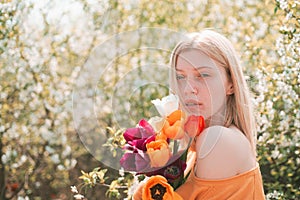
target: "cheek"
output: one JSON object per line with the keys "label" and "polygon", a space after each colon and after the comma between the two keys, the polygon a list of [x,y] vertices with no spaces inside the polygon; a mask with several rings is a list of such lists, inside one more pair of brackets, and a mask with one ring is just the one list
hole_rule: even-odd
{"label": "cheek", "polygon": [[176,85],[176,91],[177,95],[182,96],[184,92],[184,87],[183,83],[179,82],[177,82]]}
{"label": "cheek", "polygon": [[226,96],[226,93],[224,85],[222,81],[220,80],[215,81],[207,82],[207,86],[205,90],[206,90],[206,95],[204,94],[206,97],[207,95],[207,100],[211,102],[212,104],[218,106],[216,105],[224,104]]}
{"label": "cheek", "polygon": [[216,96],[220,98],[226,95],[225,92],[225,90],[224,86],[220,83],[221,84],[216,84],[209,87],[209,89],[208,89],[210,94],[215,98],[216,98]]}
{"label": "cheek", "polygon": [[209,87],[210,92],[213,94],[217,93],[219,95],[225,95],[225,90],[226,92],[225,85],[226,85],[225,80],[221,77],[217,76],[219,77],[217,77],[210,79],[206,82],[208,87]]}

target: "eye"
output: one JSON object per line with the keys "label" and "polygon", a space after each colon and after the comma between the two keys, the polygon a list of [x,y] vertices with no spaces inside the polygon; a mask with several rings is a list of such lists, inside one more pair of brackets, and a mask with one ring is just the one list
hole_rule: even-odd
{"label": "eye", "polygon": [[207,73],[200,73],[199,76],[205,78],[203,77],[208,77],[211,76]]}
{"label": "eye", "polygon": [[181,74],[176,74],[176,80],[180,80],[185,79],[185,76]]}
{"label": "eye", "polygon": [[198,72],[197,78],[201,79],[202,78],[210,77],[210,73],[206,72]]}

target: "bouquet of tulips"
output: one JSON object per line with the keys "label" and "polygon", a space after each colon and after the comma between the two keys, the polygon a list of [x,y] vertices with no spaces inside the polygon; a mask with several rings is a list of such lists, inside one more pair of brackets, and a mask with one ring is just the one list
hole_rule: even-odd
{"label": "bouquet of tulips", "polygon": [[[202,116],[192,116],[186,117],[183,111],[179,109],[179,98],[175,95],[171,95],[151,101],[155,106],[160,115],[150,118],[149,120],[141,119],[136,127],[126,129],[123,135],[126,141],[126,145],[124,147],[125,152],[120,160],[121,166],[127,171],[131,171],[151,177],[146,184],[147,187],[143,190],[143,199],[157,199],[156,195],[171,195],[170,199],[172,199],[173,193],[167,191],[173,191],[185,182],[184,172],[186,165],[187,153],[192,140],[192,137],[200,133],[204,128],[204,120]],[[195,135],[189,135],[189,129],[193,129]]]}

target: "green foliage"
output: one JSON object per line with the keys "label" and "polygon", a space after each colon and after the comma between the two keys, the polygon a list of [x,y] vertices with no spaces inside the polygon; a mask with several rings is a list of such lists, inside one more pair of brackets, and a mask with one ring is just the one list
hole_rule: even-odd
{"label": "green foliage", "polygon": [[107,169],[102,169],[102,170],[99,168],[95,168],[92,172],[86,173],[83,171],[81,171],[82,174],[83,175],[78,178],[81,179],[82,179],[86,185],[90,186],[91,187],[95,186],[95,184],[99,182],[100,184],[104,183],[106,179],[105,175],[107,171]]}
{"label": "green foliage", "polygon": [[117,130],[117,131],[110,127],[106,127],[108,128],[110,136],[109,134],[107,141],[103,146],[104,147],[109,147],[110,152],[112,152],[113,157],[116,157],[117,155],[117,149],[124,146],[126,142],[123,136],[123,134],[124,130]]}

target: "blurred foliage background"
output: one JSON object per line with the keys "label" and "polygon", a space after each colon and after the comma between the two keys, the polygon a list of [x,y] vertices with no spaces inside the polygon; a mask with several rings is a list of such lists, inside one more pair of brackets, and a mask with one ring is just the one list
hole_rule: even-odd
{"label": "blurred foliage background", "polygon": [[[266,199],[300,199],[300,117],[299,102],[300,66],[299,62],[300,48],[300,2],[296,0],[196,0],[156,1],[136,0],[50,0],[2,0],[0,4],[0,175],[0,199],[72,199],[77,192],[72,193],[70,186],[83,184],[78,179],[81,170],[90,171],[97,167],[109,168],[104,177],[102,170],[90,179],[100,184],[87,191],[78,191],[90,199],[113,199],[129,197],[134,178],[129,174],[111,169],[98,160],[104,159],[115,150],[115,146],[118,142],[118,133],[129,124],[133,124],[142,117],[149,117],[154,111],[150,104],[150,99],[159,98],[167,94],[168,88],[164,86],[168,73],[157,73],[157,66],[167,65],[172,47],[174,41],[165,41],[169,50],[140,48],[138,47],[165,42],[158,37],[143,37],[129,38],[125,41],[116,39],[119,33],[138,30],[142,27],[150,27],[182,33],[199,31],[205,28],[211,28],[225,35],[233,42],[241,57],[248,82],[254,95],[253,101],[256,107],[258,128],[258,157],[263,177]],[[81,88],[80,79],[90,55],[94,53],[96,47],[113,38],[114,48],[100,49],[106,53],[114,52],[113,58],[107,69],[100,60],[96,68],[106,69],[105,76],[96,77],[98,83],[89,87]],[[95,105],[79,104],[73,105],[79,97],[73,94],[79,88],[85,90],[94,100]],[[96,115],[97,125],[90,123],[77,124],[76,113],[83,113],[87,116]],[[93,149],[101,152],[96,160],[85,147],[88,143],[92,143]],[[136,49],[125,54],[119,54],[127,45],[136,42]],[[95,137],[85,139],[78,131],[92,133]],[[144,80],[154,79],[158,85],[144,84]],[[136,83],[138,87],[128,95],[127,85],[131,89]],[[90,105],[94,113],[86,112]],[[153,70],[146,73],[150,66]],[[86,81],[90,77],[83,77]]]}

